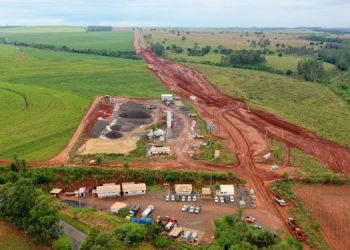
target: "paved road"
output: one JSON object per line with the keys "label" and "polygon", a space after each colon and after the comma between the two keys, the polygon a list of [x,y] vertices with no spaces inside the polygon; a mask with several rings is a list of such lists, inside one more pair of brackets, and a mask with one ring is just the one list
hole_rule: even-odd
{"label": "paved road", "polygon": [[86,235],[82,232],[69,224],[61,220],[60,219],[60,224],[62,227],[64,232],[68,235],[73,239],[73,250],[78,250]]}

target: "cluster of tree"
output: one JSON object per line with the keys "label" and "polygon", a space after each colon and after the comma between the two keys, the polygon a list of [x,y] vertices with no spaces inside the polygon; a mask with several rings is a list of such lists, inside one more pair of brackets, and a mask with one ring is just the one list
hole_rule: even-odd
{"label": "cluster of tree", "polygon": [[171,51],[171,52],[179,54],[185,51],[184,50],[182,47],[181,47],[174,44],[170,45],[172,46],[167,46],[166,49]]}
{"label": "cluster of tree", "polygon": [[222,45],[218,45],[216,50],[215,48],[213,51],[214,53],[218,53],[224,55],[228,55],[233,53],[233,49],[226,48]]}
{"label": "cluster of tree", "polygon": [[59,224],[58,209],[53,203],[51,197],[36,189],[32,181],[26,178],[21,178],[14,183],[10,182],[1,186],[0,189],[0,218],[8,221],[17,227],[24,230],[27,235],[40,243],[49,244],[60,236],[61,232]]}
{"label": "cluster of tree", "polygon": [[324,69],[322,64],[323,63],[313,58],[309,58],[311,59],[305,59],[299,62],[298,65],[297,69],[299,74],[306,80],[309,81],[319,81],[324,75]]}
{"label": "cluster of tree", "polygon": [[91,228],[87,236],[82,244],[80,249],[83,250],[99,249],[108,250],[115,250],[120,242],[126,246],[130,247],[134,246],[139,243],[144,241],[151,242],[159,248],[163,248],[168,246],[169,240],[160,235],[161,230],[158,226],[154,225],[144,225],[128,222],[120,226],[115,229],[115,234],[113,235],[103,232],[96,228]]}
{"label": "cluster of tree", "polygon": [[277,51],[284,54],[294,54],[300,56],[316,56],[318,51],[317,50],[313,48],[309,48],[305,46],[299,47],[288,46],[287,48],[281,49]]}
{"label": "cluster of tree", "polygon": [[215,241],[207,250],[216,249],[278,249],[299,250],[303,249],[303,244],[291,237],[286,240],[282,240],[281,238],[274,234],[266,230],[262,229],[258,229],[242,221],[242,210],[240,210],[233,215],[234,216],[229,215],[219,219],[215,220],[216,229],[215,230]]}
{"label": "cluster of tree", "polygon": [[163,56],[165,52],[165,47],[161,44],[158,42],[154,44],[151,44],[151,50],[158,56]]}
{"label": "cluster of tree", "polygon": [[330,37],[314,35],[309,35],[311,36],[306,36],[302,37],[303,39],[312,41],[316,41],[321,42],[321,44],[325,42],[336,43],[341,43],[343,40],[341,38],[337,37]]}
{"label": "cluster of tree", "polygon": [[350,51],[334,49],[326,48],[319,50],[318,58],[323,61],[336,65],[336,66],[339,70],[346,71],[349,69],[350,57]]}
{"label": "cluster of tree", "polygon": [[233,52],[233,53],[226,56],[223,56],[222,61],[224,64],[231,65],[258,65],[263,64],[267,61],[266,60],[261,51],[257,50],[238,50]]}
{"label": "cluster of tree", "polygon": [[112,26],[88,26],[87,28],[87,32],[111,32],[113,30]]}
{"label": "cluster of tree", "polygon": [[171,170],[131,169],[127,168],[121,169],[116,169],[84,168],[65,167],[45,168],[30,168],[23,172],[12,171],[10,166],[0,166],[0,185],[9,182],[14,182],[20,178],[23,177],[31,179],[35,185],[46,185],[50,183],[54,183],[59,182],[68,184],[74,181],[82,181],[86,179],[93,178],[104,180],[111,179],[125,181],[137,181],[146,182],[147,185],[151,185],[155,183],[160,183],[169,182],[173,183],[177,181],[181,182],[198,183],[203,183],[207,180],[211,179],[218,182],[225,181],[229,181],[239,183],[244,182],[233,175],[233,176],[220,172],[211,173],[201,172],[195,172]]}
{"label": "cluster of tree", "polygon": [[40,44],[31,43],[19,42],[13,41],[15,42],[5,41],[0,41],[0,43],[13,44],[11,45],[19,46],[23,46],[35,48],[40,49],[50,50],[62,52],[77,53],[84,54],[88,54],[104,56],[123,58],[130,59],[139,59],[134,51],[117,51],[101,49],[102,50],[92,49],[81,49],[71,48],[65,45],[61,46],[50,45]]}
{"label": "cluster of tree", "polygon": [[203,56],[207,54],[211,51],[211,46],[206,46],[201,48],[198,44],[199,43],[195,43],[193,47],[187,49],[189,57],[190,56]]}

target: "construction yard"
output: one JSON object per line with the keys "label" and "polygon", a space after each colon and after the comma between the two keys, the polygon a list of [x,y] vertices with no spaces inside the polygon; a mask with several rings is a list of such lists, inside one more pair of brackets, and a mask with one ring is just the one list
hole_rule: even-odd
{"label": "construction yard", "polygon": [[[257,211],[248,205],[252,202],[251,195],[245,185],[234,185],[236,191],[232,195],[234,201],[228,199],[229,195],[223,196],[219,196],[212,194],[204,198],[201,197],[201,192],[194,190],[189,194],[183,195],[178,195],[173,188],[167,190],[160,186],[155,186],[145,194],[139,195],[113,197],[100,199],[89,192],[83,197],[71,196],[71,192],[66,193],[69,195],[63,195],[59,197],[62,201],[71,206],[91,206],[104,211],[110,212],[112,205],[116,202],[125,203],[127,209],[136,204],[140,206],[140,211],[144,210],[148,205],[154,205],[154,211],[149,215],[155,222],[158,216],[162,217],[167,216],[177,219],[177,223],[179,227],[183,227],[196,232],[201,236],[198,240],[199,244],[204,245],[211,243],[214,239],[214,232],[215,230],[214,219],[234,213],[240,205],[239,201],[243,195],[248,204],[245,210],[245,215],[253,216],[257,216],[257,220],[256,225],[260,227],[265,227],[265,223],[268,225],[267,221],[263,218],[261,211]],[[200,213],[188,212],[191,206],[196,207],[200,207]],[[184,205],[188,206],[187,211],[181,211]],[[141,218],[141,212],[134,215]],[[222,200],[221,199],[215,200],[220,197],[226,198]],[[268,228],[274,231],[275,228]]]}
{"label": "construction yard", "polygon": [[157,99],[147,99],[123,98],[107,96],[99,98],[99,103],[84,123],[83,143],[78,147],[77,154],[92,162],[94,154],[104,154],[127,155],[137,149],[137,142],[143,139],[147,142],[147,150],[143,153],[149,157],[155,158],[191,156],[198,152],[200,147],[206,143],[204,136],[200,135],[200,127],[196,115],[191,113],[187,107],[183,104],[179,98],[174,98],[172,94],[167,94],[171,101]]}

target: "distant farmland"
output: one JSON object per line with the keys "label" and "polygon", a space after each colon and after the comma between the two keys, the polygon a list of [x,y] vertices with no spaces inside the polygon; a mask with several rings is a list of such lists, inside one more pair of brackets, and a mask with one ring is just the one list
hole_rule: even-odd
{"label": "distant farmland", "polygon": [[[0,124],[0,159],[10,159],[16,153],[28,160],[41,160],[51,158],[62,150],[75,130],[81,118],[95,96],[108,94],[113,95],[143,97],[157,97],[165,90],[160,84],[148,71],[143,61],[87,55],[54,52],[29,48],[18,48],[7,45],[0,45],[0,103],[0,108],[2,112],[2,118]],[[26,110],[22,95],[27,97],[29,105]]]}
{"label": "distant farmland", "polygon": [[87,32],[82,28],[77,27],[71,30],[67,28],[59,28],[51,27],[51,31],[49,28],[36,29],[32,30],[28,28],[27,33],[25,28],[17,29],[0,29],[1,37],[5,37],[11,41],[40,44],[60,46],[67,46],[71,48],[82,49],[100,49],[126,51],[134,51],[133,40],[134,39],[132,31],[100,32]]}

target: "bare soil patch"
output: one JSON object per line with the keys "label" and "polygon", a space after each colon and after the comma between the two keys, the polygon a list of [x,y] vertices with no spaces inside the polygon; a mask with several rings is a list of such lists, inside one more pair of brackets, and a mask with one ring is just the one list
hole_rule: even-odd
{"label": "bare soil patch", "polygon": [[321,231],[325,239],[332,249],[339,250],[350,249],[350,237],[349,239],[350,231],[350,195],[349,197],[350,189],[350,185],[342,186],[318,185],[296,185],[292,188],[295,193],[301,200],[306,209],[310,212],[311,216],[319,222]]}

